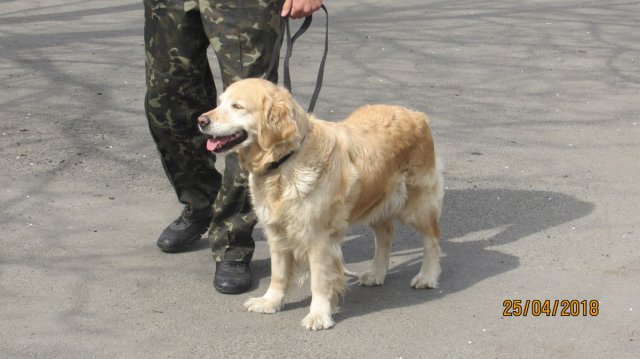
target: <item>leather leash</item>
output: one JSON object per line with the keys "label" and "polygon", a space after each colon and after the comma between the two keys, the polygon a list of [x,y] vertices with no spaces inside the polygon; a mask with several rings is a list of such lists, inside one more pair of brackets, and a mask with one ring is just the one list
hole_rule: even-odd
{"label": "leather leash", "polygon": [[[283,84],[291,93],[291,82],[289,66],[289,61],[292,53],[292,49],[295,42],[310,26],[312,22],[312,14],[305,18],[303,23],[292,37],[290,33],[289,18],[283,18],[279,35],[276,41],[272,57],[268,68],[266,72],[266,78],[272,72],[279,57],[274,55],[279,54],[284,38],[285,32],[287,39],[287,50],[284,59],[284,73]],[[321,7],[325,13],[326,17],[325,39],[324,50],[320,64],[316,81],[316,85],[308,108],[309,113],[313,112],[317,100],[322,86],[324,71],[328,50],[328,32],[329,20],[327,8],[323,4]]]}

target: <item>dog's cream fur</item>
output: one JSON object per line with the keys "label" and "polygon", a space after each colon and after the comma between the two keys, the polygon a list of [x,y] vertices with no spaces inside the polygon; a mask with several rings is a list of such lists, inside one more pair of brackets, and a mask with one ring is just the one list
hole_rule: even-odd
{"label": "dog's cream fur", "polygon": [[[313,330],[330,328],[334,323],[332,316],[340,297],[345,291],[344,270],[340,242],[350,225],[356,223],[369,223],[375,232],[375,254],[370,269],[358,277],[365,286],[382,285],[387,271],[395,220],[413,226],[422,236],[424,243],[424,259],[420,271],[411,281],[411,286],[417,288],[434,288],[440,273],[439,220],[443,196],[443,182],[437,164],[427,115],[396,106],[379,105],[362,107],[342,122],[328,122],[317,119],[305,112],[286,90],[263,80],[249,79],[234,83],[222,94],[218,108],[203,115],[206,120],[202,132],[215,138],[246,130],[248,138],[233,148],[237,153],[243,166],[250,171],[249,183],[256,213],[265,229],[271,254],[272,278],[265,296],[248,300],[245,305],[250,312],[273,313],[280,309],[287,287],[298,268],[310,270],[312,299],[309,314],[301,321],[305,327]],[[274,170],[272,164],[291,153],[290,157]]]}

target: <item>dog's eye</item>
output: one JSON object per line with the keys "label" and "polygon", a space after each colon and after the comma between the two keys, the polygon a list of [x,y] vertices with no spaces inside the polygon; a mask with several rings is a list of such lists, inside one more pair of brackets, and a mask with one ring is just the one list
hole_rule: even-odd
{"label": "dog's eye", "polygon": [[245,108],[241,105],[237,103],[233,103],[235,104],[232,104],[232,108],[236,110],[244,110]]}

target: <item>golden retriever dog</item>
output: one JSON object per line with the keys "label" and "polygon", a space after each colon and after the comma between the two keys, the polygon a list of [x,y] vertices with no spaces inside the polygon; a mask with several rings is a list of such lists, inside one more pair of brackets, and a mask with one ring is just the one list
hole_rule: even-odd
{"label": "golden retriever dog", "polygon": [[260,222],[264,225],[271,256],[271,283],[263,297],[248,299],[244,306],[251,312],[274,313],[280,310],[286,290],[296,273],[302,272],[310,274],[312,296],[309,314],[302,321],[302,326],[312,330],[327,329],[334,325],[332,315],[346,289],[342,254],[340,242],[351,223],[368,223],[375,233],[375,253],[370,269],[358,276],[362,286],[382,285],[388,268],[395,221],[415,227],[424,241],[423,262],[420,271],[410,282],[413,288],[434,288],[440,273],[439,220],[443,196],[443,182],[434,153],[434,146],[426,115],[397,106],[377,105],[363,106],[342,122],[322,121],[307,113],[292,97],[288,91],[265,80],[247,79],[233,83],[220,97],[219,106],[197,119],[201,132],[210,136],[206,148],[216,153],[235,151],[244,167],[250,172],[249,185],[254,207]]}

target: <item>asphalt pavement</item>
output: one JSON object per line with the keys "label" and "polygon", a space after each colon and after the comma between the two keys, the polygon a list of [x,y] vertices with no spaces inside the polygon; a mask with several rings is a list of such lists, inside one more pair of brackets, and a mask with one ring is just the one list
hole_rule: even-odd
{"label": "asphalt pavement", "polygon": [[[339,120],[366,103],[398,104],[429,113],[439,155],[446,164],[446,192],[442,217],[442,272],[439,289],[413,290],[408,283],[419,270],[422,243],[413,231],[399,227],[385,286],[366,288],[353,284],[341,304],[334,329],[309,333],[300,324],[310,304],[308,285],[292,289],[282,312],[271,316],[245,312],[242,304],[247,298],[264,294],[270,278],[268,248],[261,228],[255,230],[254,285],[248,294],[221,295],[212,288],[213,261],[205,239],[183,254],[163,254],[154,243],[160,232],[181,210],[164,173],[144,118],[143,10],[141,1],[0,0],[0,358],[637,358],[640,352],[640,10],[639,1],[396,0],[325,1],[330,13],[330,43],[324,85],[314,114],[323,119]],[[311,95],[324,41],[324,16],[318,13],[310,30],[296,43],[291,64],[294,95],[305,107]],[[356,272],[365,270],[373,255],[373,237],[365,227],[352,228],[343,246],[347,268]]]}

